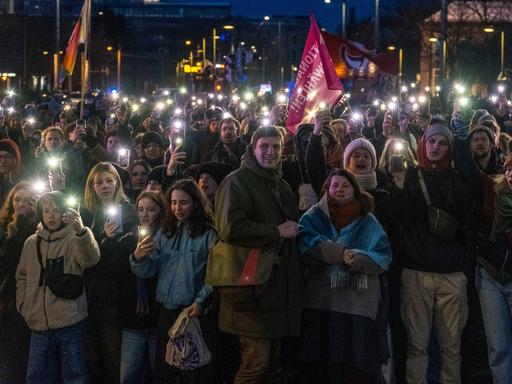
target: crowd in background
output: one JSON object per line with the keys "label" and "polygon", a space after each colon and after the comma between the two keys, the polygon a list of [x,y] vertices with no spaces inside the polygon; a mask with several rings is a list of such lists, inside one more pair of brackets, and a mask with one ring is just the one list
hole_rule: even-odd
{"label": "crowd in background", "polygon": [[[372,92],[356,100],[344,97],[337,105],[313,111],[312,122],[300,125],[295,133],[286,131],[287,93],[193,94],[161,90],[143,98],[102,91],[88,93],[80,119],[80,104],[63,95],[46,96],[23,104],[14,93],[3,98],[0,120],[0,383],[477,383],[512,384],[512,212],[512,107],[502,84],[496,96],[482,100],[465,96],[458,85],[448,101],[426,91],[402,89],[397,96],[377,100]],[[168,332],[182,311],[198,319],[212,358],[210,363],[193,371],[181,370],[165,362]]]}

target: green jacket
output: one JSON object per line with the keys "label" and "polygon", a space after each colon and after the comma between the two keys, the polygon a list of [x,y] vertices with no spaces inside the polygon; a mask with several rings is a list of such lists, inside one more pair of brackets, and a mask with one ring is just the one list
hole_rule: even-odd
{"label": "green jacket", "polygon": [[[274,338],[299,335],[301,304],[300,278],[298,256],[294,239],[284,240],[280,238],[277,226],[289,219],[297,222],[298,214],[297,203],[291,188],[282,178],[281,170],[269,171],[260,167],[252,152],[252,146],[248,146],[241,168],[227,176],[218,189],[215,202],[215,222],[219,237],[219,241],[213,248],[209,256],[206,283],[217,287],[220,295],[219,328],[226,332],[238,335],[253,337]],[[256,285],[239,287],[238,283],[245,260],[240,260],[240,247],[246,247],[248,253],[251,248],[262,248],[267,251],[261,253],[256,270]]]}

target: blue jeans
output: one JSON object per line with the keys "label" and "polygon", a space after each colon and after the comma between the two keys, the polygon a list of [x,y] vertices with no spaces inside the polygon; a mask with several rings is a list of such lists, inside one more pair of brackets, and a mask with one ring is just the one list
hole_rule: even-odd
{"label": "blue jeans", "polygon": [[154,367],[156,347],[157,333],[157,329],[143,329],[139,330],[123,329],[122,334],[121,361],[121,384],[135,384],[145,382],[143,378],[149,378],[146,382],[151,382],[151,378]]}
{"label": "blue jeans", "polygon": [[494,384],[512,384],[512,282],[502,284],[495,280],[482,268],[478,266],[476,276],[476,284],[480,301],[487,340],[489,365],[491,370]]}
{"label": "blue jeans", "polygon": [[86,371],[84,337],[84,323],[83,321],[76,324],[56,330],[51,330],[43,332],[38,332],[32,331],[31,336],[28,367],[27,368],[27,384],[51,384],[58,383],[81,384],[86,382]]}

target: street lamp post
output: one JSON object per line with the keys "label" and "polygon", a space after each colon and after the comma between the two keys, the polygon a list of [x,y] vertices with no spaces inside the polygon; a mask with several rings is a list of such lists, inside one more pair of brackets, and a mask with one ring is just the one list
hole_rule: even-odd
{"label": "street lamp post", "polygon": [[346,35],[346,1],[344,0],[342,2],[342,35],[345,39]]}
{"label": "street lamp post", "polygon": [[[341,27],[342,37],[346,38],[346,0],[342,0],[341,9]],[[327,4],[331,4],[331,0],[324,0],[324,3]],[[376,4],[376,7],[378,7],[378,4]],[[377,1],[376,3],[378,3],[378,0]]]}
{"label": "street lamp post", "polygon": [[57,89],[59,84],[58,81],[58,70],[59,62],[60,40],[60,0],[56,0],[55,5],[56,16],[55,23],[55,52],[53,57],[53,61],[54,69],[53,67],[54,77],[54,89]]}
{"label": "street lamp post", "polygon": [[121,49],[122,48],[118,47],[117,54],[117,91],[119,92],[121,88]]}
{"label": "street lamp post", "polygon": [[[403,49],[400,47],[398,50],[399,67],[398,72],[399,83],[401,86],[403,74]],[[396,49],[396,47],[392,45],[391,45],[387,47],[387,50],[391,51],[395,51]]]}
{"label": "street lamp post", "polygon": [[215,69],[216,61],[216,38],[217,40],[216,32],[216,28],[213,28],[213,62],[213,66]]}
{"label": "street lamp post", "polygon": [[[122,55],[120,46],[119,46],[116,53],[116,88],[119,93],[121,86],[121,63]],[[113,47],[108,45],[106,49],[109,53],[113,51]],[[108,71],[107,72],[107,78],[108,76]],[[107,70],[108,70],[108,66],[107,65]]]}
{"label": "street lamp post", "polygon": [[[505,42],[505,35],[504,30],[500,30],[500,72],[498,76],[498,80],[504,80],[505,78],[504,68]],[[486,27],[482,30],[487,33],[493,33],[497,30],[496,29],[492,27]]]}

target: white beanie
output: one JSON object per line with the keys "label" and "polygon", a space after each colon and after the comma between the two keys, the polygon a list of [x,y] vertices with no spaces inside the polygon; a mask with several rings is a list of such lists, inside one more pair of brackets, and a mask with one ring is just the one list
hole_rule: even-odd
{"label": "white beanie", "polygon": [[347,146],[344,151],[343,160],[343,165],[345,169],[348,169],[348,165],[352,152],[359,148],[365,149],[370,153],[372,164],[371,169],[375,170],[377,163],[377,158],[375,148],[371,142],[364,138],[358,138],[351,141]]}

